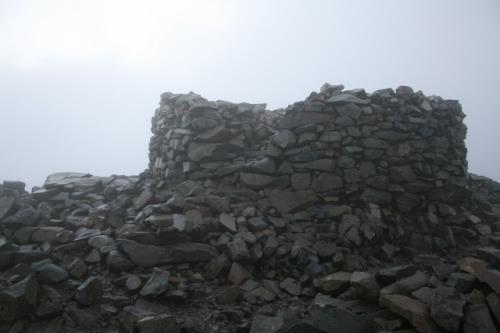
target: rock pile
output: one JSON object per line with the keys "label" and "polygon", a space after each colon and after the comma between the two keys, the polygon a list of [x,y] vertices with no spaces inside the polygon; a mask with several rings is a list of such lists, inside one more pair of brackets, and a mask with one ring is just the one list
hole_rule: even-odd
{"label": "rock pile", "polygon": [[[463,116],[457,103],[412,92],[408,87],[368,94],[361,91],[343,91],[337,86],[328,86],[282,112],[269,112],[261,105],[208,102],[194,94],[181,95],[165,94],[153,120],[150,169],[139,176],[98,177],[76,173],[51,174],[43,186],[27,193],[22,182],[4,182],[0,187],[0,332],[107,332],[111,333],[246,332],[346,332],[498,332],[500,318],[500,184],[486,178],[467,174],[465,158]],[[384,147],[364,143],[385,142]]]}
{"label": "rock pile", "polygon": [[[293,191],[310,191],[328,198],[340,197],[346,202],[361,201],[393,206],[403,212],[426,208],[430,201],[460,204],[466,199],[467,173],[465,141],[466,129],[462,122],[464,115],[458,102],[437,97],[428,97],[407,87],[400,87],[395,91],[387,89],[368,94],[363,90],[343,91],[343,86],[327,85],[323,86],[320,93],[312,93],[305,101],[295,103],[283,111],[267,112],[264,105],[237,104],[221,101],[211,102],[193,93],[182,95],[167,93],[162,95],[160,106],[153,119],[153,135],[150,145],[150,168],[154,176],[167,179],[172,184],[186,179],[229,184],[243,189]],[[287,214],[286,207],[280,207]]]}

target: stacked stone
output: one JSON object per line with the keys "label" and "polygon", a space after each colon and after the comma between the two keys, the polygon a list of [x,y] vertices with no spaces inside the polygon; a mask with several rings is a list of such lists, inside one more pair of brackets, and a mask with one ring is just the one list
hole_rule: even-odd
{"label": "stacked stone", "polygon": [[[0,185],[0,332],[167,332],[326,332],[497,332],[500,327],[500,185],[488,178],[466,174],[463,116],[457,103],[426,96],[403,87],[367,94],[362,91],[343,91],[343,87],[325,85],[321,91],[279,113],[266,111],[264,105],[209,102],[192,93],[185,95],[165,94],[153,120],[150,171],[137,176],[98,177],[79,173],[61,173],[50,175],[43,186],[27,193],[23,182],[5,182]],[[466,186],[470,185],[470,201],[462,202]]]}
{"label": "stacked stone", "polygon": [[153,136],[150,143],[150,167],[155,177],[165,178],[172,183],[182,181],[188,174],[190,179],[200,180],[215,177],[223,177],[241,169],[252,152],[260,150],[263,142],[273,133],[272,127],[273,119],[277,115],[265,110],[265,104],[253,104],[243,103],[235,104],[223,101],[210,102],[196,94],[190,93],[185,95],[179,94],[164,93],[161,97],[160,108],[156,110],[152,128]]}
{"label": "stacked stone", "polygon": [[466,199],[467,178],[464,115],[458,102],[433,96],[428,97],[407,87],[399,87],[396,91],[385,89],[368,94],[363,90],[342,91],[344,87],[325,84],[319,93],[312,93],[305,101],[295,103],[282,112],[265,111],[265,105],[234,104],[223,102],[209,102],[194,93],[185,95],[163,94],[160,107],[153,118],[153,136],[150,149],[150,168],[155,176],[177,182],[187,177],[192,180],[210,180],[219,183],[226,177],[233,183],[236,177],[241,187],[255,190],[272,189],[299,191],[311,190],[328,198],[340,197],[347,202],[360,200],[394,207],[404,212],[426,207],[430,200],[459,204]]}

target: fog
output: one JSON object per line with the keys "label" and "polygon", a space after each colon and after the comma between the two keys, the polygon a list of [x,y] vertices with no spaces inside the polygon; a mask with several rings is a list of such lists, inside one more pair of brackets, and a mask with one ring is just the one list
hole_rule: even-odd
{"label": "fog", "polygon": [[465,121],[469,129],[467,142],[470,171],[500,180],[500,97],[500,2],[496,0],[435,0],[295,1],[291,0],[217,1],[72,1],[68,0],[22,1],[0,0],[0,180],[24,180],[29,187],[42,184],[48,174],[63,171],[87,172],[98,175],[137,174],[147,168],[151,118],[163,91],[196,92],[209,99],[268,103],[269,108],[279,108],[303,99],[326,82],[343,84],[348,88],[364,88],[369,91],[406,84],[427,94],[460,100],[467,117]]}

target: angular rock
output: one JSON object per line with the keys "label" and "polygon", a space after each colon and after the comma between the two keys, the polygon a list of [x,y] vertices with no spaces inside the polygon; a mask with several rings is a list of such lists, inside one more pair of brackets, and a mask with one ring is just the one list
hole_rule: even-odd
{"label": "angular rock", "polygon": [[135,266],[128,258],[119,251],[117,250],[113,250],[108,254],[106,262],[109,269],[115,271],[127,271],[132,270]]}
{"label": "angular rock", "polygon": [[494,293],[490,293],[486,298],[490,311],[495,319],[497,324],[500,324],[500,296]]}
{"label": "angular rock", "polygon": [[493,333],[498,332],[489,313],[488,308],[485,304],[474,304],[468,305],[465,309],[465,321],[463,327],[463,333]]}
{"label": "angular rock", "polygon": [[96,249],[101,249],[104,247],[113,247],[114,245],[114,241],[111,237],[104,235],[99,235],[89,238],[88,243],[90,246]]}
{"label": "angular rock", "polygon": [[344,272],[337,272],[329,275],[325,277],[320,280],[320,288],[324,293],[328,293],[339,294],[344,291],[349,287],[351,279],[352,273]]}
{"label": "angular rock", "polygon": [[69,273],[72,277],[74,277],[78,279],[82,278],[86,273],[87,275],[88,268],[84,261],[79,258],[75,258],[68,267]]}
{"label": "angular rock", "polygon": [[134,207],[137,209],[141,209],[152,202],[154,198],[154,194],[152,192],[149,188],[147,188],[142,191],[140,195],[133,200]]}
{"label": "angular rock", "polygon": [[412,292],[422,287],[426,286],[427,283],[429,283],[429,276],[423,272],[417,271],[414,275],[397,281],[392,284],[381,289],[380,292],[381,295],[394,294],[408,295]]}
{"label": "angular rock", "polygon": [[254,173],[242,172],[240,174],[240,179],[243,185],[253,189],[259,189],[264,188],[269,185],[273,182],[273,177],[267,175]]}
{"label": "angular rock", "polygon": [[165,247],[165,251],[162,255],[160,259],[160,263],[164,264],[175,263],[188,263],[205,262],[209,261],[214,258],[218,255],[217,249],[214,247],[206,244],[200,243],[184,243]]}
{"label": "angular rock", "polygon": [[140,293],[141,296],[157,296],[163,293],[167,290],[169,283],[170,276],[170,272],[155,267],[153,269],[153,273],[149,280],[145,284],[141,290]]}
{"label": "angular rock", "polygon": [[376,189],[371,188],[367,188],[361,195],[361,199],[366,202],[384,205],[390,204],[392,201],[392,196],[389,192],[383,191]]}
{"label": "angular rock", "polygon": [[377,300],[379,293],[379,286],[376,280],[374,275],[367,272],[360,272],[356,271],[352,273],[350,281],[351,285],[356,291],[357,294],[364,298],[372,300]]}
{"label": "angular rock", "polygon": [[122,250],[131,260],[135,264],[139,266],[148,267],[157,266],[162,264],[190,262],[205,262],[210,260],[218,255],[217,249],[209,245],[200,243],[182,243],[163,247],[139,244],[140,243],[125,239],[115,240]]}
{"label": "angular rock", "polygon": [[96,264],[100,262],[102,258],[98,250],[93,248],[85,258],[85,261],[90,264]]}
{"label": "angular rock", "polygon": [[296,113],[287,113],[286,115],[279,119],[278,124],[278,129],[293,129],[303,125],[318,124],[324,124],[330,120],[330,116],[326,114],[322,113],[310,112],[298,112]]}
{"label": "angular rock", "polygon": [[325,333],[369,333],[373,332],[372,325],[372,320],[370,316],[360,315],[355,314],[345,309],[339,308],[327,309],[315,310],[308,318],[291,321],[291,323],[286,325],[282,332],[287,333],[300,333],[304,332]]}
{"label": "angular rock", "polygon": [[233,263],[231,266],[229,273],[228,278],[233,284],[238,286],[240,285],[248,279],[251,278],[251,275],[244,267],[237,263]]}
{"label": "angular rock", "polygon": [[102,285],[100,281],[97,277],[91,276],[77,288],[75,292],[75,299],[80,305],[84,306],[88,306],[94,304],[102,294]]}
{"label": "angular rock", "polygon": [[250,253],[245,241],[243,239],[237,238],[235,240],[228,244],[228,248],[229,254],[232,260],[235,261],[241,262],[242,261],[247,261],[251,259]]}
{"label": "angular rock", "polygon": [[12,195],[6,195],[0,196],[0,220],[9,215],[14,211],[16,198],[14,194],[10,194]]}
{"label": "angular rock", "polygon": [[319,241],[314,243],[313,247],[314,249],[320,257],[327,258],[332,256],[337,252],[337,248],[335,243],[331,242],[321,241]]}
{"label": "angular rock", "polygon": [[317,159],[315,160],[309,161],[302,163],[294,163],[295,168],[300,169],[319,171],[329,172],[333,172],[336,166],[336,161],[332,159]]}
{"label": "angular rock", "polygon": [[287,191],[274,191],[269,194],[269,200],[271,206],[277,208],[282,214],[293,213],[303,210],[312,205],[317,199],[316,194],[312,191],[299,191],[295,192]]}
{"label": "angular rock", "polygon": [[218,126],[213,128],[212,128],[205,131],[197,135],[195,139],[196,141],[207,142],[219,142],[227,140],[232,136],[232,132],[228,129],[223,126]]}
{"label": "angular rock", "polygon": [[127,290],[134,291],[138,290],[141,286],[142,284],[142,280],[137,276],[132,274],[130,275],[129,275],[125,283],[125,288],[126,286]]}
{"label": "angular rock", "polygon": [[417,267],[413,265],[402,265],[398,266],[394,266],[389,268],[384,269],[380,269],[377,274],[377,279],[383,283],[386,284],[394,283],[396,281],[404,278],[409,277],[417,273]]}
{"label": "angular rock", "polygon": [[421,202],[420,197],[414,194],[408,193],[404,193],[400,195],[397,195],[396,200],[396,204],[399,210],[403,212],[409,212],[416,208],[420,205]]}
{"label": "angular rock", "polygon": [[252,319],[252,324],[250,329],[250,333],[262,333],[260,332],[273,333],[277,332],[284,326],[284,320],[281,316],[274,317],[270,317],[262,315],[257,315]]}
{"label": "angular rock", "polygon": [[296,190],[305,190],[309,188],[311,183],[311,177],[309,173],[293,173],[291,177],[291,181],[292,187]]}
{"label": "angular rock", "polygon": [[313,180],[311,187],[315,192],[324,192],[341,189],[344,186],[342,178],[336,175],[332,174],[322,173],[317,178]]}
{"label": "angular rock", "polygon": [[195,162],[199,162],[213,155],[218,146],[217,144],[209,143],[192,143],[189,145],[188,152],[188,156],[191,160]]}
{"label": "angular rock", "polygon": [[280,283],[280,288],[284,290],[291,295],[296,296],[297,296],[301,295],[302,291],[302,286],[300,282],[292,278],[287,278]]}
{"label": "angular rock", "polygon": [[237,232],[237,228],[235,219],[233,215],[231,214],[223,213],[219,215],[219,223],[227,230],[231,232]]}
{"label": "angular rock", "polygon": [[65,308],[65,311],[69,316],[76,324],[76,326],[89,330],[96,330],[98,323],[98,315],[94,310],[80,308],[74,305],[72,305]]}
{"label": "angular rock", "polygon": [[406,319],[416,328],[418,332],[425,333],[442,332],[434,323],[430,317],[428,306],[421,302],[403,295],[381,295],[380,304],[386,307],[390,310],[400,315]]}
{"label": "angular rock", "polygon": [[466,302],[464,296],[452,288],[446,287],[439,287],[434,290],[430,305],[430,310],[431,316],[438,325],[450,332],[458,332],[460,328],[464,315],[463,310]]}
{"label": "angular rock", "polygon": [[324,142],[339,142],[342,140],[342,136],[340,131],[326,131],[320,136],[319,141]]}
{"label": "angular rock", "polygon": [[273,143],[280,147],[280,148],[285,149],[294,144],[295,144],[296,140],[297,140],[295,136],[292,131],[288,130],[281,130],[275,134],[271,139]]}
{"label": "angular rock", "polygon": [[7,288],[0,291],[0,323],[12,323],[18,318],[28,314],[35,310],[39,300],[41,293],[37,280],[33,275],[28,275],[28,276]]}
{"label": "angular rock", "polygon": [[15,257],[17,250],[17,248],[10,243],[9,243],[4,239],[0,238],[0,270],[3,270],[9,268],[14,265],[15,261]]}
{"label": "angular rock", "polygon": [[334,105],[344,104],[351,103],[361,105],[367,105],[370,103],[366,100],[364,100],[359,98],[354,95],[349,94],[345,93],[340,93],[342,94],[335,95],[326,100],[326,103]]}
{"label": "angular rock", "polygon": [[39,227],[41,228],[37,228],[32,234],[32,238],[31,236],[33,242],[51,242],[57,239],[58,234],[64,230],[64,228],[60,227]]}
{"label": "angular rock", "polygon": [[275,173],[276,169],[276,165],[273,159],[267,158],[263,158],[257,160],[250,163],[250,168],[257,173],[262,173],[271,174]]}
{"label": "angular rock", "polygon": [[415,298],[425,303],[426,304],[430,305],[431,302],[433,297],[434,291],[434,289],[429,287],[423,287],[413,292],[412,293],[411,295]]}
{"label": "angular rock", "polygon": [[63,268],[59,266],[54,264],[49,260],[44,260],[42,261],[33,263],[32,266],[33,270],[38,273],[38,277],[41,284],[56,284],[65,281],[68,277],[68,272]]}
{"label": "angular rock", "polygon": [[166,314],[162,314],[155,316],[149,316],[141,319],[137,322],[136,327],[136,332],[139,333],[181,333],[181,329],[176,320],[173,316]]}
{"label": "angular rock", "polygon": [[96,177],[89,174],[82,173],[68,172],[63,172],[59,173],[55,173],[48,176],[46,180],[44,185],[46,188],[61,187],[67,187],[69,186],[75,189],[82,190],[88,190],[92,189],[102,182],[102,180],[100,177]]}

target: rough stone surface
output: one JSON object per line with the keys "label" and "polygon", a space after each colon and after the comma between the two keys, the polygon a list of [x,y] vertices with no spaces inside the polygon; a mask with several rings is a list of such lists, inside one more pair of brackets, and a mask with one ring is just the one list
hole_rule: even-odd
{"label": "rough stone surface", "polygon": [[438,325],[450,332],[458,332],[463,318],[463,308],[465,305],[465,300],[464,296],[457,292],[455,289],[447,287],[439,287],[434,290],[430,305],[430,312],[432,317]]}
{"label": "rough stone surface", "polygon": [[148,170],[137,176],[98,177],[82,173],[62,173],[50,175],[44,185],[28,193],[23,182],[7,181],[0,184],[0,332],[107,332],[202,332],[213,333],[276,332],[457,332],[497,332],[500,256],[500,183],[467,172],[464,117],[459,103],[403,87],[369,92],[325,84],[319,91],[281,110],[269,111],[264,104],[209,101],[196,94],[162,94],[160,104],[153,117]]}
{"label": "rough stone surface", "polygon": [[152,275],[149,280],[148,280],[140,291],[140,296],[151,296],[149,295],[157,296],[162,293],[164,293],[167,289],[169,284],[170,272],[160,269],[154,267]]}
{"label": "rough stone surface", "polygon": [[102,285],[98,278],[94,277],[90,277],[76,289],[75,295],[75,299],[79,304],[84,306],[88,306],[96,302],[101,295],[102,291]]}

